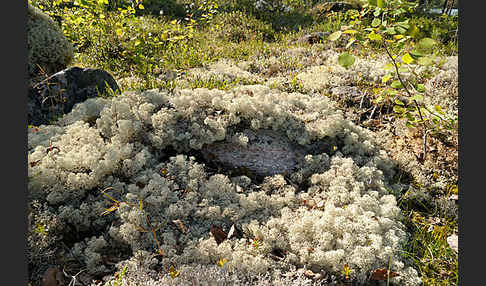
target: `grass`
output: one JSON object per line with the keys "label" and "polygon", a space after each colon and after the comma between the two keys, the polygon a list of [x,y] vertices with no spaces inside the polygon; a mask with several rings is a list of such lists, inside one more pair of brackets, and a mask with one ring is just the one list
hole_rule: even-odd
{"label": "grass", "polygon": [[[194,78],[184,86],[173,80],[160,80],[160,76],[169,71],[182,73],[194,68],[199,68],[224,59],[240,62],[259,58],[263,59],[279,55],[282,51],[303,46],[296,44],[291,41],[307,33],[318,31],[335,31],[348,20],[343,13],[332,14],[323,22],[313,22],[311,14],[302,9],[296,14],[289,14],[276,21],[268,22],[272,15],[249,15],[253,24],[248,27],[272,27],[273,39],[259,37],[253,30],[244,30],[243,41],[235,41],[230,35],[242,27],[237,23],[227,27],[216,27],[206,23],[200,18],[197,25],[191,30],[187,27],[188,21],[181,19],[176,23],[171,17],[149,15],[129,17],[122,17],[114,11],[104,11],[107,20],[96,26],[78,24],[67,31],[69,39],[75,44],[76,49],[74,65],[83,67],[102,68],[113,74],[117,81],[123,78],[128,79],[120,85],[123,90],[142,90],[154,88],[172,89],[177,88],[197,88],[201,87],[227,90],[239,85],[252,83],[239,78],[228,80]],[[458,224],[457,218],[451,218],[437,209],[437,204],[430,202],[425,206],[414,200],[407,200],[403,193],[400,206],[404,214],[403,221],[412,235],[404,255],[410,258],[422,277],[424,285],[458,285],[458,255],[448,246],[447,237],[457,232]],[[449,29],[457,28],[457,17],[445,17],[433,18],[417,17],[412,20],[421,24],[426,35],[437,38],[441,43],[436,53],[441,56],[458,54],[457,40]],[[38,0],[31,3],[57,14],[69,26],[79,19],[75,12],[56,8],[48,5],[45,1]],[[417,187],[420,191],[432,194],[431,201],[450,195],[454,186],[457,194],[457,177],[451,177],[449,186],[440,190],[430,190],[425,187]],[[294,76],[290,76],[287,91],[300,91],[301,87]],[[283,72],[297,68],[298,63],[286,62],[279,69]],[[352,51],[362,56],[371,55],[373,51],[364,49]],[[117,280],[107,285],[121,285],[121,277],[125,274],[126,268],[118,276]],[[47,233],[42,225],[37,225],[36,233],[43,235]],[[181,38],[172,41],[162,39],[177,36]],[[362,84],[368,90],[372,90],[366,83]],[[224,21],[219,21],[217,25],[224,25]]]}

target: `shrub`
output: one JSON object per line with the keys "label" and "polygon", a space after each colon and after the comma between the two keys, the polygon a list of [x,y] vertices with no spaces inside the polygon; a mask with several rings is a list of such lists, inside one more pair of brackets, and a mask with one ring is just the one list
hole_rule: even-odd
{"label": "shrub", "polygon": [[[352,278],[362,284],[373,269],[387,267],[392,257],[391,269],[401,275],[391,280],[402,285],[418,285],[420,280],[416,271],[408,265],[399,251],[407,238],[395,197],[388,192],[389,183],[395,172],[393,163],[377,145],[371,132],[361,128],[346,120],[340,112],[333,109],[327,97],[313,97],[297,93],[284,93],[259,85],[238,87],[228,91],[200,89],[179,91],[174,94],[152,90],[140,93],[129,93],[107,100],[91,99],[75,107],[71,115],[58,122],[58,128],[40,127],[40,131],[29,130],[29,142],[39,142],[29,150],[29,192],[42,198],[57,211],[59,218],[86,236],[75,244],[75,253],[92,275],[102,270],[100,256],[116,247],[128,247],[152,268],[170,264],[180,266],[194,264],[214,264],[225,257],[228,269],[256,275],[274,271],[285,272],[295,266],[305,266],[316,272],[321,270],[338,275],[346,264],[353,270]],[[243,129],[270,129],[284,134],[295,144],[305,147],[308,153],[294,171],[239,185],[222,170],[211,170],[198,154],[204,145],[219,141],[229,141]],[[227,231],[233,223],[241,226],[243,237],[226,239],[220,245],[210,235],[210,227],[217,224]],[[285,253],[280,261],[274,261],[271,254],[276,251]],[[155,248],[163,256],[161,263],[151,255]],[[177,220],[187,227],[187,232],[173,224]],[[49,136],[42,135],[43,128],[51,132]],[[113,212],[112,216],[100,216],[103,212]],[[109,196],[113,202],[107,202],[104,195]],[[114,203],[111,208],[106,209],[108,203]],[[334,148],[326,147],[332,141]],[[170,275],[178,276],[174,269]]]}
{"label": "shrub", "polygon": [[71,62],[73,58],[73,48],[71,44],[63,34],[61,30],[51,18],[40,10],[28,4],[27,35],[28,59],[28,72],[29,78],[39,75],[42,71],[49,75],[66,68]]}

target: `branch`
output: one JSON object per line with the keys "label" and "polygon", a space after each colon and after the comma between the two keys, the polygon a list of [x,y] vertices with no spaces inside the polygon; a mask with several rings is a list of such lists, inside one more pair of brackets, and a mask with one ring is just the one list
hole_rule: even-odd
{"label": "branch", "polygon": [[[386,44],[385,38],[383,36],[383,40],[382,43],[385,50],[390,59],[391,59],[396,71],[397,76],[400,82],[407,93],[411,98],[412,96],[411,92],[408,89],[405,83],[402,79],[399,72],[398,66],[395,60],[389,51]],[[428,130],[427,129],[419,106],[417,101],[414,98],[413,101],[419,114],[422,123],[424,135],[424,150],[422,158],[423,161],[425,161],[426,151],[427,151],[426,144],[426,139]]]}

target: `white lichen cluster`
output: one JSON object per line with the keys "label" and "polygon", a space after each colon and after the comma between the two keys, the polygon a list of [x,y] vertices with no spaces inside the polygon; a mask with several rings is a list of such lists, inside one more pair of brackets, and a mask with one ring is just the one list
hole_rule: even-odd
{"label": "white lichen cluster", "polygon": [[260,82],[261,78],[243,69],[239,66],[230,60],[223,59],[211,64],[204,68],[196,68],[190,69],[181,81],[181,83],[185,82],[189,82],[197,80],[209,82],[210,81],[225,82],[229,83],[239,81],[243,84],[252,84]]}
{"label": "white lichen cluster", "polygon": [[458,118],[458,81],[459,83],[458,74],[458,56],[450,56],[452,57],[447,57],[445,62],[435,76],[428,80],[425,85],[427,96],[423,98],[427,105],[432,108],[436,105],[440,105],[444,110],[448,118]]}
{"label": "white lichen cluster", "polygon": [[[269,286],[275,285],[288,286],[308,286],[327,285],[304,275],[303,269],[296,270],[286,273],[282,273],[278,268],[275,272],[253,275],[240,271],[229,271],[227,267],[219,267],[215,265],[207,265],[197,264],[181,266],[178,270],[180,274],[175,279],[166,273],[162,273],[149,269],[145,266],[140,266],[141,263],[136,259],[132,259],[122,264],[127,268],[126,275],[121,278],[121,286],[135,285],[158,286],[190,286],[194,285],[207,286],[222,286],[227,285],[244,286],[248,285]],[[102,286],[99,284],[93,284],[90,286]],[[115,281],[117,278],[113,278],[109,281]]]}
{"label": "white lichen cluster", "polygon": [[[79,230],[94,229],[98,234],[76,245],[76,253],[82,256],[91,274],[101,270],[99,255],[111,246],[128,245],[134,254],[155,252],[157,247],[150,228],[158,228],[157,237],[164,255],[164,261],[180,266],[194,264],[211,265],[224,258],[229,271],[239,271],[256,275],[278,270],[284,272],[295,266],[336,273],[348,264],[358,282],[364,282],[372,269],[386,267],[392,257],[392,270],[401,274],[391,280],[402,285],[418,285],[420,280],[416,271],[407,264],[400,251],[407,238],[404,226],[400,222],[400,212],[394,196],[389,194],[389,182],[394,173],[394,165],[377,146],[372,133],[344,119],[341,112],[334,110],[326,97],[314,97],[302,94],[280,92],[261,85],[239,87],[228,91],[200,89],[180,91],[174,94],[152,90],[141,93],[129,93],[108,100],[90,99],[78,105],[55,127],[40,126],[40,132],[29,132],[29,142],[36,142],[29,151],[28,185],[30,193],[41,196],[58,211],[60,219],[78,225]],[[195,158],[184,154],[200,150],[204,145],[219,141],[233,141],[241,128],[270,129],[286,135],[291,141],[308,148],[309,153],[293,172],[266,178],[259,184],[244,176],[234,177],[212,171]],[[227,239],[218,245],[210,233],[210,227],[215,224],[227,231],[234,224],[240,225],[244,237]],[[108,216],[99,217],[113,202],[102,195],[101,189],[121,203],[118,209]],[[279,262],[271,258],[271,252],[278,249],[286,254]],[[322,150],[315,146],[332,141],[336,148]],[[187,228],[184,232],[175,221],[182,223]],[[49,135],[40,135],[43,129],[49,129]],[[250,242],[258,238],[257,247]]]}
{"label": "white lichen cluster", "polygon": [[317,44],[309,47],[285,48],[280,48],[273,51],[269,54],[258,54],[251,56],[242,68],[253,73],[259,74],[261,76],[272,78],[278,76],[285,76],[296,71],[302,71],[304,68],[324,64],[326,57],[326,48],[321,44]]}
{"label": "white lichen cluster", "polygon": [[346,69],[338,64],[339,53],[332,50],[327,50],[321,55],[325,58],[325,62],[321,65],[313,66],[298,74],[297,77],[303,84],[305,90],[312,91],[328,91],[334,87],[348,85],[355,85],[360,81],[364,81],[379,82],[383,76],[387,73],[385,66],[387,63],[386,58],[366,59],[355,57],[355,61],[353,65]]}
{"label": "white lichen cluster", "polygon": [[40,75],[42,69],[46,74],[50,75],[67,67],[71,62],[73,58],[73,49],[72,45],[63,34],[61,30],[53,20],[39,9],[28,4],[27,30],[28,66],[28,71],[29,79]]}

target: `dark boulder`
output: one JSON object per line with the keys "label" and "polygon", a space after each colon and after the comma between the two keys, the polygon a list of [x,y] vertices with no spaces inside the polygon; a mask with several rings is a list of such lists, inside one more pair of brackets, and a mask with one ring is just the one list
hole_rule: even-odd
{"label": "dark boulder", "polygon": [[42,81],[29,88],[28,97],[28,124],[36,126],[43,124],[48,124],[60,116],[69,113],[75,104],[86,101],[86,99],[96,97],[107,93],[109,89],[115,92],[119,92],[120,90],[114,78],[107,72],[101,69],[94,69],[86,68],[72,67],[56,73]]}

